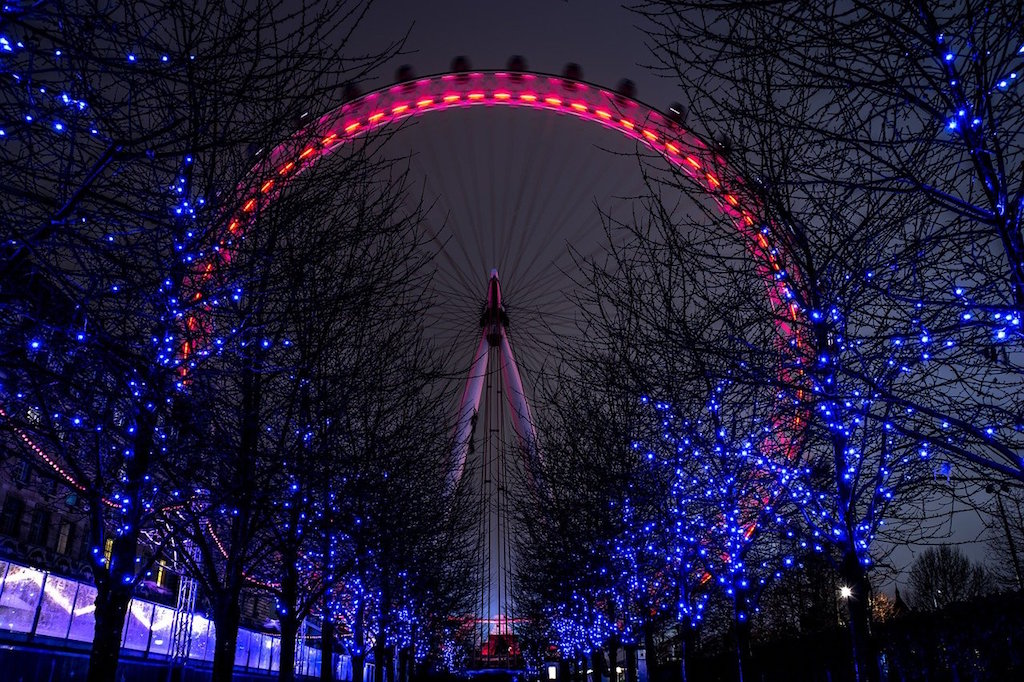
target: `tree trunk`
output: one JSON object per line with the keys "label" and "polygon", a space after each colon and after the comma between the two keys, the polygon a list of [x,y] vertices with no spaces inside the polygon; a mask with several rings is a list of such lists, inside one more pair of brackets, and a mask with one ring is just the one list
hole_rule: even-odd
{"label": "tree trunk", "polygon": [[[241,370],[241,395],[239,439],[231,482],[232,488],[240,492],[235,500],[235,514],[231,517],[229,540],[223,584],[214,596],[213,612],[216,633],[211,682],[230,682],[233,675],[239,625],[241,617],[240,596],[244,581],[244,563],[251,539],[250,521],[255,505],[252,499],[252,470],[259,457],[260,413],[262,386],[258,361],[248,356]],[[251,341],[251,330],[247,326],[242,340]]]}
{"label": "tree trunk", "polygon": [[131,591],[116,588],[101,589],[98,584],[98,591],[95,603],[95,621],[94,634],[90,652],[87,682],[114,682],[117,672],[122,636],[126,614],[131,597]]}
{"label": "tree trunk", "polygon": [[411,658],[411,647],[403,647],[398,654],[398,682],[409,682],[411,676],[410,674]]}
{"label": "tree trunk", "polygon": [[695,649],[696,637],[696,632],[691,619],[688,618],[679,624],[680,646],[680,672],[682,682],[687,682],[688,678],[688,661]]}
{"label": "tree trunk", "polygon": [[[278,613],[281,635],[281,641],[278,678],[280,682],[295,682],[296,640],[301,621],[298,612],[298,553],[290,543],[282,552],[282,573],[278,609]],[[299,520],[293,517],[290,521],[292,529],[297,527]]]}
{"label": "tree trunk", "polygon": [[364,624],[365,606],[361,599],[356,607],[355,621],[353,627],[353,644],[354,642],[352,657],[352,682],[364,682],[365,674],[365,628]]}
{"label": "tree trunk", "polygon": [[[125,474],[125,513],[119,522],[122,527],[120,533],[113,537],[109,559],[105,565],[93,564],[97,590],[93,641],[91,646],[87,682],[112,682],[116,676],[126,613],[134,591],[140,520],[144,483],[152,449],[156,421],[152,411],[142,409],[136,414],[136,431],[133,446],[134,456],[127,460]],[[104,503],[100,494],[94,493],[90,502],[91,540],[95,548],[102,551],[105,523],[103,515]]]}
{"label": "tree trunk", "polygon": [[386,583],[382,587],[380,594],[380,604],[377,640],[374,650],[375,666],[375,682],[394,682],[393,649],[387,642],[387,637],[391,629],[391,624],[386,607],[391,602],[390,593]]}
{"label": "tree trunk", "polygon": [[637,645],[633,644],[629,644],[624,646],[625,658],[625,682],[637,682]]}
{"label": "tree trunk", "polygon": [[363,682],[365,675],[365,654],[360,653],[351,655],[352,673],[352,682]]}
{"label": "tree trunk", "polygon": [[299,622],[294,616],[292,611],[287,615],[281,615],[279,621],[281,634],[280,647],[279,670],[278,678],[279,682],[295,682],[295,651]]}
{"label": "tree trunk", "polygon": [[644,643],[647,672],[648,679],[654,680],[655,670],[657,666],[657,655],[655,650],[654,627],[653,623],[647,622],[644,626]]}
{"label": "tree trunk", "polygon": [[734,636],[738,682],[744,682],[745,672],[749,669],[750,655],[750,628],[749,619],[744,612],[744,618],[740,619],[741,607],[738,602],[734,620]]}
{"label": "tree trunk", "polygon": [[383,679],[382,677],[383,682],[395,682],[395,651],[393,646],[385,645],[383,653],[384,657],[385,669]]}
{"label": "tree trunk", "polygon": [[609,639],[608,646],[608,671],[610,682],[619,682],[617,669],[618,649],[618,640],[613,637]]}
{"label": "tree trunk", "polygon": [[880,674],[871,636],[870,618],[870,585],[867,572],[854,552],[848,551],[845,556],[840,571],[846,587],[850,588],[851,596],[845,599],[851,640],[851,650],[855,681],[879,682]]}
{"label": "tree trunk", "polygon": [[213,657],[211,682],[231,682],[233,676],[238,632],[241,615],[237,592],[223,593],[216,598],[213,613],[216,630],[214,658]]}
{"label": "tree trunk", "polygon": [[325,605],[325,614],[322,622],[321,641],[321,653],[320,682],[334,682],[335,676],[333,659],[334,651],[334,623],[327,611]]}
{"label": "tree trunk", "polygon": [[602,670],[604,666],[603,661],[604,656],[602,649],[599,647],[594,649],[591,654],[592,682],[601,682],[602,678]]}
{"label": "tree trunk", "polygon": [[[385,652],[385,646],[382,640],[373,646],[374,670],[374,682],[386,682],[385,673],[386,666],[384,660]],[[382,639],[380,633],[378,633],[378,639]]]}
{"label": "tree trunk", "polygon": [[690,648],[687,633],[689,631],[689,627],[685,627],[680,640],[680,668],[681,682],[688,682],[688,675],[687,666],[689,651]]}

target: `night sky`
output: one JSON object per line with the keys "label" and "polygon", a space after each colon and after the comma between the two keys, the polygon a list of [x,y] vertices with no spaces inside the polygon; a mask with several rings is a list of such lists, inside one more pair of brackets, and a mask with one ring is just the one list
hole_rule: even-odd
{"label": "night sky", "polygon": [[621,78],[629,78],[637,84],[640,98],[653,106],[664,107],[672,98],[672,83],[647,73],[642,65],[649,62],[642,35],[636,28],[636,17],[613,0],[570,1],[554,0],[525,0],[510,2],[456,0],[376,0],[353,44],[357,50],[372,51],[382,38],[396,39],[410,31],[403,62],[413,65],[419,75],[447,71],[454,55],[467,55],[476,69],[504,68],[509,55],[524,55],[530,70],[559,73],[567,62],[574,62],[582,65],[585,80],[613,87]]}

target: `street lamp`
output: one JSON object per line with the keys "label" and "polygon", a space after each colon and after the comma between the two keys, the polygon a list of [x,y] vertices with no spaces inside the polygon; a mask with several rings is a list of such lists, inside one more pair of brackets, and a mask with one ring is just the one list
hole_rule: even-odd
{"label": "street lamp", "polygon": [[840,597],[845,600],[848,600],[853,595],[853,591],[851,587],[845,585],[840,587]]}

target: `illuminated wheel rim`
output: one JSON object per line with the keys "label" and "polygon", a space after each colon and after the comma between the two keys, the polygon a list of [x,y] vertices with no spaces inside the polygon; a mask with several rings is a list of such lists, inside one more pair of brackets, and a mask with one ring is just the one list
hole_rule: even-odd
{"label": "illuminated wheel rim", "polygon": [[[792,267],[784,267],[784,251],[773,238],[773,228],[756,218],[757,199],[740,176],[730,170],[725,159],[710,145],[670,117],[634,99],[587,82],[547,74],[512,71],[477,71],[439,74],[395,84],[358,97],[329,112],[264,155],[241,190],[239,208],[227,224],[230,235],[238,233],[281,193],[291,179],[315,166],[317,161],[372,133],[428,113],[479,107],[514,107],[549,112],[596,124],[626,137],[659,154],[713,200],[724,218],[730,220],[744,239],[756,271],[764,281],[769,302],[776,314],[776,323],[783,337],[791,340],[802,353],[804,346],[798,323],[802,313],[794,298],[793,287],[798,285],[801,274]],[[230,258],[229,235],[213,253],[193,271],[192,286],[196,289],[195,301],[199,303],[205,282],[216,269],[212,259]],[[801,412],[788,421],[777,422],[777,428],[797,433],[806,420]],[[201,311],[185,319],[190,333],[204,328]],[[188,372],[195,349],[186,343],[182,350],[182,371]],[[787,458],[792,458],[796,448],[796,438],[783,446]],[[793,381],[794,374],[780,369],[786,380]]]}
{"label": "illuminated wheel rim", "polygon": [[[794,326],[788,320],[797,321],[799,313],[789,282],[798,280],[798,273],[787,273],[783,267],[781,253],[772,237],[772,229],[755,218],[756,201],[740,177],[730,171],[724,158],[700,138],[660,112],[636,100],[586,82],[538,73],[499,71],[478,71],[435,75],[386,87],[359,97],[320,117],[317,121],[266,154],[253,173],[262,180],[246,187],[238,211],[228,223],[228,231],[233,234],[244,228],[260,209],[270,204],[295,176],[313,167],[318,160],[368,134],[428,113],[475,107],[515,107],[546,111],[601,125],[639,143],[665,158],[714,200],[719,209],[745,237],[759,273],[765,278],[770,302],[776,310],[786,311],[779,324],[787,338],[797,336]],[[207,267],[200,266],[195,283],[200,291]]]}

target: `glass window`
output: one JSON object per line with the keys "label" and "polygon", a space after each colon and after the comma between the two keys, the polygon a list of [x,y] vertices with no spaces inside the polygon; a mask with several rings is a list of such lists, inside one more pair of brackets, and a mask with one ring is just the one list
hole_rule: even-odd
{"label": "glass window", "polygon": [[273,645],[273,637],[269,635],[264,635],[262,639],[262,644],[260,648],[258,667],[263,670],[270,670],[270,665],[271,653]]}
{"label": "glass window", "polygon": [[245,667],[248,661],[248,651],[250,635],[250,631],[240,627],[237,637],[236,646],[235,665]]}
{"label": "glass window", "polygon": [[212,660],[212,648],[210,645],[210,621],[204,617],[197,614],[193,616],[192,625],[191,642],[189,650],[189,658],[200,660]]}
{"label": "glass window", "polygon": [[71,554],[75,537],[75,527],[71,522],[66,520],[61,523],[56,548],[56,552],[60,554]]}
{"label": "glass window", "polygon": [[254,668],[258,668],[260,655],[263,649],[263,641],[264,637],[261,633],[251,632],[250,637],[247,667]]}
{"label": "glass window", "polygon": [[45,583],[39,619],[35,631],[37,635],[59,638],[64,639],[67,635],[71,622],[75,600],[79,585],[77,581],[49,575]]}
{"label": "glass window", "polygon": [[44,509],[38,507],[33,510],[27,539],[27,543],[39,546],[45,546],[48,538],[50,522],[50,512]]}
{"label": "glass window", "polygon": [[149,652],[152,653],[169,655],[172,633],[171,627],[174,617],[174,609],[165,606],[155,605],[152,622],[152,635]]}
{"label": "glass window", "polygon": [[296,649],[296,667],[301,669],[302,674],[310,674],[313,651],[311,647],[303,643],[299,643]]}
{"label": "glass window", "polygon": [[212,661],[215,653],[216,639],[216,627],[212,620],[208,622],[207,648],[205,658],[206,661]]}
{"label": "glass window", "polygon": [[314,677],[318,675],[320,670],[320,665],[322,652],[318,649],[309,648],[308,651],[306,661],[306,675],[309,676]]}
{"label": "glass window", "polygon": [[36,613],[36,607],[41,597],[44,573],[38,570],[13,564],[11,564],[4,579],[0,596],[0,628],[17,632],[30,632]]}
{"label": "glass window", "polygon": [[68,636],[69,640],[88,642],[92,640],[94,631],[96,587],[84,584],[79,587],[72,613],[72,621]]}
{"label": "glass window", "polygon": [[0,517],[0,533],[15,538],[20,538],[20,534],[24,509],[24,501],[16,495],[10,493],[6,496]]}
{"label": "glass window", "polygon": [[269,669],[275,672],[279,670],[280,636],[272,636],[268,638],[270,658],[270,662]]}
{"label": "glass window", "polygon": [[133,599],[130,604],[126,619],[123,646],[128,649],[139,651],[145,651],[149,643],[149,636],[152,620],[154,604]]}

